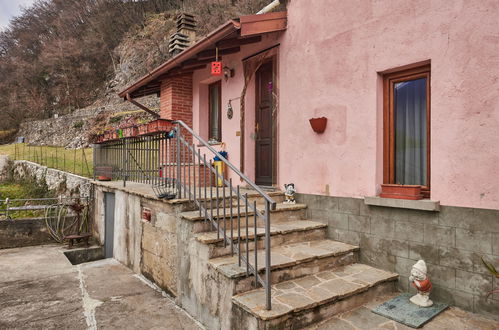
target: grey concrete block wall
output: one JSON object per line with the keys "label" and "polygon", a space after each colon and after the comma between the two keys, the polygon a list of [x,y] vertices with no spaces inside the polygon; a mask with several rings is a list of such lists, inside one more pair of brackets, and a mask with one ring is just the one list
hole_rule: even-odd
{"label": "grey concrete block wall", "polygon": [[359,198],[350,198],[303,194],[297,194],[297,201],[308,205],[308,218],[328,224],[328,236],[332,239],[360,246],[360,261],[364,263],[400,274],[399,289],[406,291],[414,291],[409,282],[408,277],[412,265],[419,259],[424,259],[428,263],[429,275],[434,285],[433,297],[437,300],[444,301],[467,310],[488,315],[499,320],[499,293],[485,301],[485,292],[499,288],[499,280],[494,278],[483,265],[481,257],[485,258],[499,266],[499,210],[492,210],[442,206],[439,212],[426,211],[365,205],[364,200]]}

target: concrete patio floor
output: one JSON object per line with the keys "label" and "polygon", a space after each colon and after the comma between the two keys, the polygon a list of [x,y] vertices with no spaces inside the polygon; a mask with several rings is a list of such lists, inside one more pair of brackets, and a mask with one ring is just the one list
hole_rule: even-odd
{"label": "concrete patio floor", "polygon": [[[198,329],[202,329],[201,325],[175,304],[173,300],[159,292],[143,279],[112,258],[73,266],[62,253],[64,247],[53,245],[0,250],[0,329]],[[387,295],[354,310],[340,314],[319,324],[312,326],[308,330],[345,329],[412,329],[372,313],[371,308],[395,296]],[[450,308],[426,325],[423,329],[499,329],[499,322],[494,321],[456,308]]]}
{"label": "concrete patio floor", "polygon": [[39,246],[0,250],[0,329],[159,329],[201,329],[202,327],[170,299],[154,289],[130,270],[113,259],[107,259],[74,266],[68,261],[62,252],[63,248],[59,246]]}

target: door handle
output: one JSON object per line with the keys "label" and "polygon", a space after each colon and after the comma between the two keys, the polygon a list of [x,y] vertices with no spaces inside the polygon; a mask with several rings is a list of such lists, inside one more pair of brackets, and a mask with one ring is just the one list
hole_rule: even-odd
{"label": "door handle", "polygon": [[256,123],[255,128],[255,132],[258,133],[259,131],[259,123]]}

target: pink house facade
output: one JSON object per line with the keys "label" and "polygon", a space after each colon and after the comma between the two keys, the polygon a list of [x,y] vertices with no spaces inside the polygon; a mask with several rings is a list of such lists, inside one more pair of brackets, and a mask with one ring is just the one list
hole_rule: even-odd
{"label": "pink house facade", "polygon": [[[481,264],[480,258],[485,257],[494,262],[499,261],[499,57],[499,4],[494,1],[357,2],[316,0],[312,2],[290,1],[286,12],[246,17],[228,22],[129,87],[119,95],[135,98],[154,93],[160,94],[162,118],[181,119],[219,150],[228,151],[228,159],[259,185],[282,188],[285,183],[294,183],[298,192],[297,200],[308,205],[308,216],[329,223],[329,238],[361,246],[361,261],[401,274],[398,288],[411,291],[407,278],[412,264],[419,259],[425,259],[435,286],[435,297],[468,310],[497,316],[499,304],[498,296],[485,300],[484,293],[499,285]],[[419,149],[400,162],[396,143],[399,130],[397,103],[415,104],[418,99],[421,116],[413,122],[407,117],[407,133],[415,127],[421,132],[416,143]],[[425,199],[416,201],[384,199],[379,197],[382,183],[420,184],[425,190]],[[212,75],[209,65],[217,46],[225,75]],[[318,117],[328,118],[324,133],[315,133],[308,120]],[[402,94],[402,88],[411,88],[413,82],[424,84],[421,91]],[[405,133],[412,144],[416,135]]]}

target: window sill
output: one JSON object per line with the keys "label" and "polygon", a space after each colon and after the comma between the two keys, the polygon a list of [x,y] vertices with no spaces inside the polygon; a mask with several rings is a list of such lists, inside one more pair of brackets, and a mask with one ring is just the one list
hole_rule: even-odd
{"label": "window sill", "polygon": [[388,198],[384,198],[377,196],[364,196],[364,201],[365,205],[397,208],[412,209],[424,211],[440,211],[440,202],[427,199],[415,200],[411,200]]}

